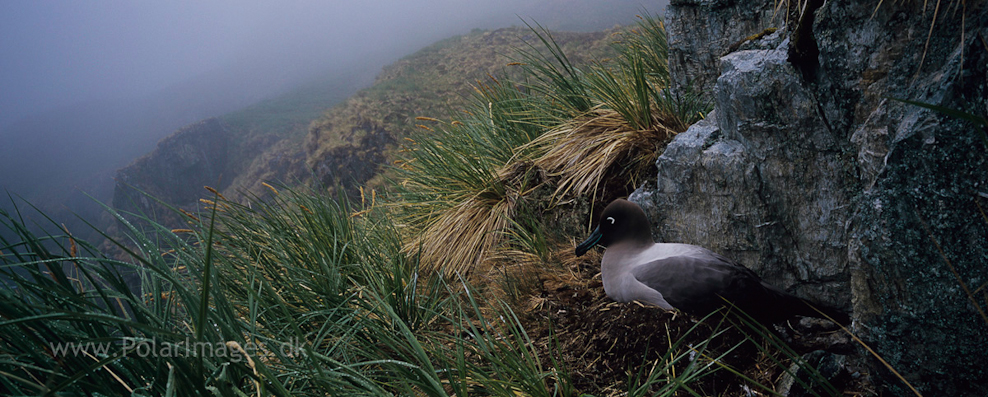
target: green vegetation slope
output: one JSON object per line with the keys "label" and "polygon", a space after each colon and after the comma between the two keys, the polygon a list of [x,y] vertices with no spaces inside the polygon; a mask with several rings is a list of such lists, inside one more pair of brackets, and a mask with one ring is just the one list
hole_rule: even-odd
{"label": "green vegetation slope", "polygon": [[[522,26],[489,31],[475,30],[468,34],[443,40],[385,67],[372,86],[359,92],[341,104],[330,109],[312,123],[306,142],[306,164],[313,170],[318,181],[326,187],[344,186],[352,190],[369,182],[392,162],[401,143],[421,125],[429,124],[416,117],[444,118],[462,109],[479,86],[493,76],[518,76],[520,71],[507,65],[516,60],[518,51],[540,42],[532,30]],[[573,33],[567,32],[553,32],[553,37],[575,65],[583,65],[595,58],[605,57],[611,50],[612,32]]]}

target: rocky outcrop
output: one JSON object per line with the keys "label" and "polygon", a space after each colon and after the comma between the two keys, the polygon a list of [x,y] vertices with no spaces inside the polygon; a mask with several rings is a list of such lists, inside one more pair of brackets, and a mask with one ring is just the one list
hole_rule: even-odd
{"label": "rocky outcrop", "polygon": [[266,198],[273,193],[262,184],[304,183],[309,174],[300,140],[289,134],[257,133],[234,126],[218,118],[211,118],[182,128],[159,142],[156,149],[116,172],[113,207],[128,213],[142,214],[167,226],[180,227],[185,224],[182,216],[167,207],[177,207],[195,212],[201,198],[211,199],[213,195],[203,187],[212,187],[232,201],[241,202]]}
{"label": "rocky outcrop", "polygon": [[672,0],[667,11],[668,24],[666,24],[669,66],[673,91],[682,92],[688,87],[698,93],[705,93],[709,100],[714,85],[720,73],[717,67],[719,58],[745,42],[747,38],[783,25],[786,18],[785,10],[780,11],[773,2],[742,1],[732,0]]}
{"label": "rocky outcrop", "polygon": [[[715,100],[715,112],[672,141],[657,162],[658,178],[631,196],[649,212],[660,240],[704,245],[732,257],[795,294],[853,310],[854,330],[909,382],[927,395],[979,395],[988,384],[988,373],[978,364],[988,343],[988,318],[984,317],[988,265],[988,221],[982,210],[988,202],[988,151],[980,129],[965,121],[889,98],[902,98],[984,115],[988,106],[988,50],[982,42],[988,35],[988,12],[983,2],[950,14],[939,14],[931,32],[932,9],[908,2],[875,9],[874,1],[816,2],[815,18],[789,18],[790,22],[812,20],[812,28],[783,25],[784,19],[764,19],[775,2],[750,0],[675,1],[669,10],[671,80],[706,82],[716,73],[711,95]],[[893,395],[911,394],[906,385],[875,360],[870,371],[881,388]],[[792,33],[808,34],[819,50],[818,57],[793,64]],[[762,21],[732,27],[738,10],[750,10],[739,19]],[[707,44],[699,47],[696,37],[718,37]],[[709,55],[737,49],[713,61]],[[775,33],[759,36],[768,27],[779,28]],[[759,39],[734,45],[752,35]],[[862,352],[858,359],[871,360]]]}
{"label": "rocky outcrop", "polygon": [[306,183],[311,177],[311,173],[305,165],[305,156],[302,144],[295,139],[279,139],[275,136],[269,136],[260,141],[258,145],[245,148],[244,152],[248,153],[247,159],[251,161],[244,166],[230,184],[223,192],[224,196],[242,201],[258,199],[267,200],[273,193],[265,184],[279,186],[285,185],[292,186]]}
{"label": "rocky outcrop", "polygon": [[[318,176],[322,186],[331,188],[342,187],[346,193],[354,194],[358,188],[378,174],[386,164],[386,152],[394,143],[394,137],[379,123],[366,118],[355,124],[342,139],[347,142],[324,151],[318,161],[313,162],[313,173]],[[330,125],[326,129],[333,129]]]}
{"label": "rocky outcrop", "polygon": [[174,214],[162,205],[144,195],[141,191],[165,203],[178,206],[186,206],[197,201],[207,193],[202,186],[209,186],[222,190],[231,178],[226,173],[228,160],[229,134],[226,125],[218,119],[212,118],[185,127],[159,142],[154,151],[136,160],[130,165],[117,172],[113,201],[113,207],[118,210],[150,216],[171,218]]}

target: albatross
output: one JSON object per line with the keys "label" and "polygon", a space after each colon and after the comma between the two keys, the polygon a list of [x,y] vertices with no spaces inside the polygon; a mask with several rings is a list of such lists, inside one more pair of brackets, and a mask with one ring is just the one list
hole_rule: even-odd
{"label": "albatross", "polygon": [[765,282],[750,269],[700,246],[686,244],[656,243],[652,240],[649,223],[643,210],[635,203],[619,198],[609,204],[601,214],[599,225],[588,238],[576,247],[576,255],[581,256],[597,244],[606,248],[601,265],[603,286],[608,297],[619,302],[641,301],[668,310],[676,309],[692,315],[702,317],[725,305],[734,305],[756,320],[766,325],[790,319],[794,316],[824,317],[821,313],[842,324],[850,322],[848,316],[840,311],[815,305]]}

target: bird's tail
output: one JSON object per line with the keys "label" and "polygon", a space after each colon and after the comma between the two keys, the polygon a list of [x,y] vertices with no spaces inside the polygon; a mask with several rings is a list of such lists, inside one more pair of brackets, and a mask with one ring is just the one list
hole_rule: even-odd
{"label": "bird's tail", "polygon": [[848,326],[851,322],[850,316],[845,312],[829,307],[819,305],[801,298],[795,298],[802,302],[799,304],[804,308],[803,313],[799,313],[799,315],[820,318],[825,318],[830,320],[843,326]]}
{"label": "bird's tail", "polygon": [[795,296],[778,289],[773,286],[763,283],[763,286],[775,293],[778,297],[779,307],[776,308],[777,312],[780,317],[791,317],[795,315],[818,318],[825,318],[844,326],[850,325],[851,320],[848,314],[840,310],[830,307],[818,304]]}

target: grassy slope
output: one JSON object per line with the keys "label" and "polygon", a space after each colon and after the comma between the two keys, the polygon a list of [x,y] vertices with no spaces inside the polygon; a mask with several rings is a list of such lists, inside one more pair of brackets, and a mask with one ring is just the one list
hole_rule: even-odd
{"label": "grassy slope", "polygon": [[[384,68],[372,86],[346,98],[355,89],[359,79],[333,77],[219,117],[227,134],[226,162],[222,166],[222,181],[210,182],[231,199],[241,199],[245,194],[267,197],[268,191],[261,183],[310,184],[313,176],[325,186],[358,186],[379,175],[394,158],[395,144],[415,130],[417,116],[442,117],[461,105],[464,98],[472,93],[474,83],[490,75],[503,75],[510,55],[534,38],[530,30],[522,28],[507,28],[494,31],[476,30],[469,34],[450,38],[431,45]],[[606,52],[609,41],[605,32],[589,33],[559,33],[557,39],[580,63]],[[173,191],[175,186],[162,186],[173,182],[148,178],[128,181],[144,191]],[[148,169],[128,172],[132,174],[159,175],[160,171]],[[189,207],[197,204],[170,202],[168,204]],[[367,134],[377,132],[377,139],[364,139]]]}
{"label": "grassy slope", "polygon": [[[365,184],[370,178],[354,180],[350,178],[354,175],[378,176],[383,169],[376,163],[372,172],[354,169],[368,164],[341,164],[336,160],[341,156],[373,150],[367,146],[388,142],[382,154],[386,164],[392,162],[398,144],[423,123],[415,117],[446,118],[463,107],[467,97],[473,94],[477,81],[486,81],[489,76],[504,76],[518,73],[507,65],[526,42],[538,41],[532,31],[526,28],[505,28],[492,31],[475,30],[469,34],[446,39],[423,49],[383,69],[373,86],[359,92],[340,105],[330,109],[312,123],[306,144],[306,162],[325,186],[341,185],[352,187]],[[584,64],[594,57],[604,56],[609,52],[610,32],[578,33],[554,33],[555,40],[573,57],[574,64]],[[372,142],[361,142],[366,135],[376,132],[386,136]]]}
{"label": "grassy slope", "polygon": [[227,169],[239,171],[225,192],[228,196],[237,197],[242,190],[256,194],[263,193],[260,182],[277,180],[286,182],[303,181],[308,178],[301,156],[303,143],[310,122],[324,112],[328,106],[339,103],[356,88],[355,83],[338,77],[333,79],[315,83],[272,99],[265,100],[241,110],[219,117],[238,137],[232,140]]}

